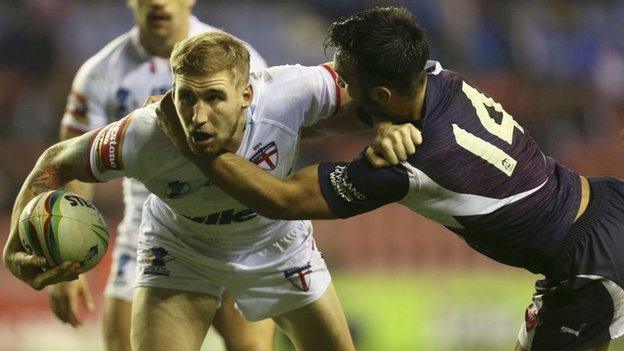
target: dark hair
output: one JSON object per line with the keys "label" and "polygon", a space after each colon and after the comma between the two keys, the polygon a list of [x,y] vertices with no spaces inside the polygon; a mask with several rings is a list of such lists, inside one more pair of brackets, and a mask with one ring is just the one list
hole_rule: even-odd
{"label": "dark hair", "polygon": [[337,49],[338,58],[341,62],[348,60],[355,65],[355,73],[364,84],[386,83],[395,88],[404,90],[413,88],[421,77],[425,64],[429,57],[429,44],[424,29],[413,21],[411,13],[406,8],[390,7],[378,7],[360,12],[332,23],[325,44],[325,48],[332,46]]}

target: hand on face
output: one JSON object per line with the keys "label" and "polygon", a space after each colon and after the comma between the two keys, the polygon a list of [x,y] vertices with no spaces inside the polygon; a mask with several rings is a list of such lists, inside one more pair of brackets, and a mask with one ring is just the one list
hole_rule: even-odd
{"label": "hand on face", "polygon": [[376,135],[371,145],[366,149],[366,156],[369,161],[374,167],[379,168],[395,165],[406,160],[408,156],[414,154],[417,146],[422,143],[422,137],[420,131],[410,123],[399,125],[395,125],[390,122],[381,122],[375,125]]}
{"label": "hand on face", "polygon": [[186,135],[177,114],[173,100],[173,95],[170,89],[162,98],[159,105],[156,110],[158,120],[158,124],[160,128],[169,138],[180,151],[188,158],[194,158],[196,155],[191,149]]}
{"label": "hand on face", "polygon": [[[208,157],[213,158],[224,152],[226,148],[227,141],[224,141],[217,137],[212,137],[210,141],[210,146],[206,147],[197,144],[192,131],[189,131],[189,136],[185,131],[178,116],[174,103],[172,90],[170,90],[160,99],[160,103],[156,110],[158,118],[158,124],[160,128],[171,140],[183,155],[190,159],[195,159],[199,157]],[[151,97],[147,101],[155,100]]]}

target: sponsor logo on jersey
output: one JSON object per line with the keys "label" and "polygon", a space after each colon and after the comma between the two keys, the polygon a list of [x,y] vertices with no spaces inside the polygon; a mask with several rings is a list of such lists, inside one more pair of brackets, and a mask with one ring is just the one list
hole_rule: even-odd
{"label": "sponsor logo on jersey", "polygon": [[162,195],[168,198],[173,199],[181,198],[182,197],[190,192],[191,188],[190,184],[187,182],[182,182],[177,180],[167,184],[161,192]]}
{"label": "sponsor logo on jersey", "polygon": [[279,158],[277,144],[273,141],[259,149],[249,160],[257,165],[261,168],[261,169],[271,171],[275,169],[278,163]]}
{"label": "sponsor logo on jersey", "polygon": [[583,325],[577,330],[575,330],[569,327],[563,326],[561,326],[560,331],[562,333],[570,334],[576,336],[577,339],[580,338],[580,335],[583,329],[586,325],[588,323],[583,323]]}
{"label": "sponsor logo on jersey", "polygon": [[330,174],[330,180],[332,187],[337,195],[347,202],[351,202],[355,200],[365,200],[366,196],[359,191],[350,181],[348,177],[347,169],[347,165],[337,165],[334,170]]}
{"label": "sponsor logo on jersey", "polygon": [[309,291],[311,283],[311,275],[312,271],[310,261],[306,265],[299,267],[292,268],[284,271],[284,275],[286,279],[287,279],[298,289],[305,292]]}
{"label": "sponsor logo on jersey", "polygon": [[148,253],[145,258],[147,265],[144,269],[144,274],[158,275],[169,276],[170,272],[166,267],[167,262],[171,261],[175,259],[172,255],[169,254],[167,250],[161,247],[155,248],[150,248]]}
{"label": "sponsor logo on jersey", "polygon": [[85,96],[75,91],[71,91],[68,97],[65,112],[71,115],[75,118],[77,122],[86,124],[88,122],[87,119],[88,107],[87,100]]}
{"label": "sponsor logo on jersey", "polygon": [[227,210],[213,213],[206,216],[200,216],[196,217],[184,216],[193,221],[201,224],[210,225],[228,225],[234,223],[239,223],[247,221],[252,219],[258,216],[256,213],[249,209],[244,209],[235,213],[235,209],[229,209]]}
{"label": "sponsor logo on jersey", "polygon": [[96,167],[100,172],[104,172],[108,170],[123,170],[122,153],[123,143],[126,131],[132,116],[133,115],[129,115],[116,122],[110,124],[101,129],[97,136],[95,143],[97,156],[96,157]]}

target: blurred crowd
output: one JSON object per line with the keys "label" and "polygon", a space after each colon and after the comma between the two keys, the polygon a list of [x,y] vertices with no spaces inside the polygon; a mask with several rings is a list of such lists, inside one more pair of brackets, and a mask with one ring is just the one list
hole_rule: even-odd
{"label": "blurred crowd", "polygon": [[[270,64],[297,63],[312,65],[327,61],[332,57],[322,49],[327,26],[333,20],[358,10],[376,5],[398,5],[408,7],[428,31],[432,47],[432,58],[440,61],[444,67],[461,72],[501,103],[541,144],[547,153],[556,155],[570,165],[595,173],[617,173],[621,171],[612,156],[619,154],[617,132],[624,124],[624,27],[620,22],[624,15],[624,1],[579,1],[563,0],[541,1],[447,0],[378,1],[366,0],[308,0],[286,1],[251,0],[219,1],[197,0],[195,14],[201,19],[245,39],[260,51]],[[123,0],[5,0],[0,3],[0,178],[0,206],[5,212],[9,210],[19,186],[43,148],[58,139],[58,127],[72,79],[79,66],[108,42],[132,27],[133,19]],[[332,158],[348,158],[350,154],[335,155],[336,148],[323,145]]]}

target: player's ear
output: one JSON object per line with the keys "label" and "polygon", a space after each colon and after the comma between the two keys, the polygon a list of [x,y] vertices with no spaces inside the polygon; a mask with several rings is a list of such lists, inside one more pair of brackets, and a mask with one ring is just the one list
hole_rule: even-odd
{"label": "player's ear", "polygon": [[388,105],[392,97],[392,92],[387,88],[383,86],[374,86],[369,92],[369,97],[379,105],[383,106]]}
{"label": "player's ear", "polygon": [[253,98],[253,89],[251,85],[252,84],[247,84],[243,91],[243,101],[242,108],[247,108],[251,105]]}

